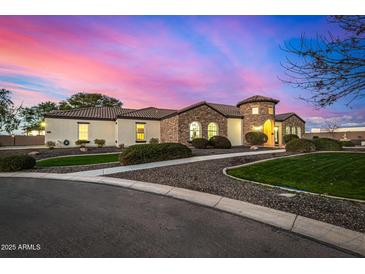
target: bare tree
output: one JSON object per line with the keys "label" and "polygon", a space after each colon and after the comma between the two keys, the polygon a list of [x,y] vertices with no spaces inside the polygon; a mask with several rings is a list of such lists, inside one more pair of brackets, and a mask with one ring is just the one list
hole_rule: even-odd
{"label": "bare tree", "polygon": [[309,91],[312,95],[302,97],[302,99],[312,102],[317,107],[326,107],[345,97],[349,99],[346,104],[350,106],[353,101],[365,96],[365,16],[330,16],[328,20],[331,23],[336,23],[341,29],[343,33],[340,38],[330,33],[327,35],[319,35],[314,39],[308,39],[302,34],[299,44],[293,41],[286,43],[280,48],[287,53],[286,60],[282,65],[285,69],[286,79],[281,80],[285,82],[302,89]]}
{"label": "bare tree", "polygon": [[326,128],[328,131],[332,136],[334,139],[334,134],[337,128],[338,130],[339,126],[336,120],[327,120],[325,121],[326,127]]}

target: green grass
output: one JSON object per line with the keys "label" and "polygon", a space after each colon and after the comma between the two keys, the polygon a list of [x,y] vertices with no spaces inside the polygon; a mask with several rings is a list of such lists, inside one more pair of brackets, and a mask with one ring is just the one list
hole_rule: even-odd
{"label": "green grass", "polygon": [[278,159],[233,169],[227,171],[228,174],[239,178],[250,180],[267,184],[292,188],[311,192],[331,195],[341,197],[365,200],[365,154],[359,153],[321,153],[319,154],[310,154],[302,156]]}
{"label": "green grass", "polygon": [[40,167],[68,166],[83,165],[97,164],[115,162],[119,162],[119,153],[114,153],[116,154],[111,154],[89,155],[84,155],[72,156],[64,157],[49,159],[41,160],[37,161],[37,166]]}

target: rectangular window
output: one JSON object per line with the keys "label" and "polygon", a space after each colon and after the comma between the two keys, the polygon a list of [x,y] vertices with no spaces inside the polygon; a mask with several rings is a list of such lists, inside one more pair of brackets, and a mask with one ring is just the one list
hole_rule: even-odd
{"label": "rectangular window", "polygon": [[269,107],[268,110],[268,114],[271,114],[272,116],[273,112],[273,107]]}
{"label": "rectangular window", "polygon": [[252,114],[259,114],[259,108],[257,107],[253,107],[252,110]]}
{"label": "rectangular window", "polygon": [[81,140],[88,140],[89,136],[88,132],[89,126],[89,124],[84,124],[80,123],[79,125],[78,123],[78,139]]}
{"label": "rectangular window", "polygon": [[145,124],[140,123],[136,123],[136,141],[145,141]]}

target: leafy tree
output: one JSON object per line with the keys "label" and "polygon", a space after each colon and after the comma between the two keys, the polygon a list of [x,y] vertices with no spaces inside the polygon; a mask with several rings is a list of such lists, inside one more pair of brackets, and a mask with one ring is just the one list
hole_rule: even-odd
{"label": "leafy tree", "polygon": [[44,115],[49,112],[58,109],[58,105],[57,104],[53,102],[47,101],[48,102],[43,102],[31,107],[26,107],[21,109],[20,114],[20,115],[22,119],[22,129],[28,132],[32,130],[44,130],[44,124],[43,126],[44,119]]}
{"label": "leafy tree", "polygon": [[10,134],[19,127],[20,121],[18,117],[19,108],[15,107],[13,102],[11,99],[11,91],[4,89],[0,89],[0,131],[4,131]]}
{"label": "leafy tree", "polygon": [[115,98],[111,97],[98,93],[86,93],[80,92],[73,95],[64,101],[60,102],[59,107],[61,110],[65,110],[77,108],[98,107],[107,107],[122,106],[122,102]]}
{"label": "leafy tree", "polygon": [[311,92],[311,95],[304,98],[319,107],[325,107],[330,105],[342,98],[350,98],[346,105],[350,105],[353,101],[365,96],[365,16],[329,16],[329,22],[337,24],[341,29],[343,34],[342,37],[336,37],[330,33],[326,36],[320,35],[314,39],[307,39],[302,35],[299,45],[292,42],[286,43],[282,48],[288,55],[284,64],[282,64],[285,69],[287,77],[283,81],[297,87]]}

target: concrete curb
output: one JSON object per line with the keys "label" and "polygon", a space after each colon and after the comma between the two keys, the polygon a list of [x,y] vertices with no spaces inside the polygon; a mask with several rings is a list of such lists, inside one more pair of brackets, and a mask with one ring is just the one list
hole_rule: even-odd
{"label": "concrete curb", "polygon": [[280,157],[270,158],[239,165],[227,167],[223,169],[223,174],[235,180],[240,181],[246,183],[251,183],[260,185],[268,187],[280,189],[286,191],[298,193],[310,194],[311,195],[318,196],[340,200],[355,202],[361,203],[365,203],[365,200],[355,199],[335,196],[324,194],[317,193],[301,190],[285,187],[267,184],[255,181],[239,178],[228,174],[227,172],[228,170],[256,164],[269,161],[280,159],[293,157],[312,154],[325,153],[365,153],[363,152],[349,152],[331,151],[325,152],[327,151],[320,152],[304,153],[284,156]]}
{"label": "concrete curb", "polygon": [[294,214],[241,201],[227,198],[220,196],[191,190],[170,186],[123,179],[95,176],[83,176],[77,177],[69,174],[37,173],[15,172],[17,173],[0,173],[0,177],[18,177],[47,179],[45,178],[63,180],[87,182],[115,186],[157,194],[182,200],[205,206],[251,219],[315,239],[322,242],[365,256],[365,234],[347,229]]}

